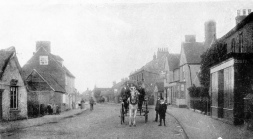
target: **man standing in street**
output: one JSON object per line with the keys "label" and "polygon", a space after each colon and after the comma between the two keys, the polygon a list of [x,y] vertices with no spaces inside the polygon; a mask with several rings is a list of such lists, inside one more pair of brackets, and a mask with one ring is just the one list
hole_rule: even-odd
{"label": "man standing in street", "polygon": [[158,96],[155,108],[156,114],[156,116],[154,122],[157,122],[158,120],[159,115],[158,117],[159,113],[160,101],[160,97]]}
{"label": "man standing in street", "polygon": [[93,98],[94,97],[90,97],[89,104],[90,102],[90,111],[94,110],[93,109],[93,106],[95,102]]}

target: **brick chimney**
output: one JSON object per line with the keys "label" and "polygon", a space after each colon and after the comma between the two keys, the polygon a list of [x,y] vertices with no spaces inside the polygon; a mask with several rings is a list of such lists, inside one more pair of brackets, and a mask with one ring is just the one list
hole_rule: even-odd
{"label": "brick chimney", "polygon": [[51,45],[50,41],[37,41],[36,44],[36,53],[42,46],[47,52],[51,53]]}
{"label": "brick chimney", "polygon": [[241,10],[237,10],[237,16],[235,17],[236,23],[237,24],[241,22],[246,16],[247,18],[247,14],[248,16],[251,12],[251,9],[243,9]]}

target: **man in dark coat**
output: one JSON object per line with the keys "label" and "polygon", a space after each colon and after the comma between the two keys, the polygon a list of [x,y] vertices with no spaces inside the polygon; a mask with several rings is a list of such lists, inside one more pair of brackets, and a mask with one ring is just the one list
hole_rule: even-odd
{"label": "man in dark coat", "polygon": [[162,119],[164,122],[164,126],[166,126],[165,121],[166,115],[167,105],[162,97],[160,100],[159,112],[160,120],[160,124],[157,126],[161,126],[162,124]]}
{"label": "man in dark coat", "polygon": [[160,97],[158,97],[157,100],[155,108],[156,114],[156,116],[154,122],[157,122],[158,120],[158,116],[159,112],[157,111],[159,111],[160,103]]}
{"label": "man in dark coat", "polygon": [[128,84],[124,84],[126,85],[121,89],[121,97],[124,104],[125,109],[128,109],[128,103],[127,99],[129,98],[130,94],[130,90]]}
{"label": "man in dark coat", "polygon": [[139,99],[138,108],[142,108],[143,103],[145,96],[145,90],[140,84],[139,87],[137,91],[141,94],[139,94]]}

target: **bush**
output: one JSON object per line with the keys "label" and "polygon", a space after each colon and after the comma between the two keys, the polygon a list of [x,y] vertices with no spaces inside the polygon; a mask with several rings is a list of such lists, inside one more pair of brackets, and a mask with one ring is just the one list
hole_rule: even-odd
{"label": "bush", "polygon": [[34,101],[29,101],[27,102],[28,108],[28,117],[38,117],[39,115],[39,106],[38,102]]}
{"label": "bush", "polygon": [[40,113],[43,117],[47,112],[47,109],[45,105],[46,104],[41,104],[40,107]]}

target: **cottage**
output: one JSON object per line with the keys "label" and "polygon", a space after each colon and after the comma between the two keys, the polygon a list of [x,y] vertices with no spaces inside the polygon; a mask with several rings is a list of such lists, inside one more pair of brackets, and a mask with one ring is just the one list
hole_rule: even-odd
{"label": "cottage", "polygon": [[32,112],[31,108],[33,104],[35,104],[39,106],[43,105],[45,106],[50,105],[54,106],[58,106],[61,108],[63,108],[63,96],[65,93],[65,89],[59,84],[57,82],[56,78],[51,74],[40,73],[38,72],[34,69],[31,73],[26,79],[27,86],[28,90],[28,108],[29,112]]}
{"label": "cottage", "polygon": [[[55,55],[51,53],[51,47],[50,42],[46,41],[40,41],[36,42],[36,51],[32,57],[23,67],[24,73],[25,71],[25,78],[27,79],[29,75],[33,76],[37,76],[36,74],[40,75],[39,77],[45,79],[42,81],[47,81],[48,85],[52,87],[52,90],[58,88],[62,88],[59,90],[54,90],[54,92],[60,92],[63,94],[61,95],[55,95],[61,97],[62,95],[62,102],[61,109],[63,110],[67,109],[71,109],[75,106],[74,102],[75,90],[75,76],[65,67],[63,63],[63,59],[59,56]],[[55,82],[57,83],[56,84],[55,88],[53,87]],[[49,82],[51,81],[55,81],[53,82]],[[31,85],[30,88],[32,88]],[[33,70],[35,69],[36,71]]]}
{"label": "cottage", "polygon": [[17,58],[15,48],[11,47],[3,50],[0,50],[0,120],[13,120],[27,118],[27,91],[23,80],[21,74],[22,76],[21,68]]}
{"label": "cottage", "polygon": [[[190,100],[189,91],[186,89],[193,85],[193,81],[197,74],[200,68],[200,62],[201,60],[200,55],[204,52],[205,48],[203,44],[203,43],[195,41],[195,35],[186,35],[185,38],[185,42],[182,43],[181,48],[179,68],[180,75],[179,82],[180,84],[178,92],[180,93],[180,102],[178,102],[178,106],[179,105],[190,107]],[[199,81],[197,81],[196,80],[195,85],[198,86],[200,85]]]}
{"label": "cottage", "polygon": [[166,76],[164,81],[164,85],[167,98],[167,102],[170,104],[176,105],[180,107],[182,107],[178,104],[181,104],[179,98],[180,100],[180,95],[178,95],[178,89],[180,85],[179,80],[179,62],[180,55],[178,54],[169,54],[168,58],[166,59],[165,66]]}

